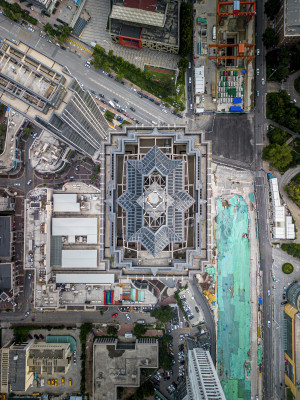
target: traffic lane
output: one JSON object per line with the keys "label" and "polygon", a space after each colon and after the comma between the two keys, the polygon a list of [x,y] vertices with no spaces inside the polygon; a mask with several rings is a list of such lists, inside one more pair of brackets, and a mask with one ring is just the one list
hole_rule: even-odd
{"label": "traffic lane", "polygon": [[192,280],[189,280],[191,287],[192,285],[195,300],[198,305],[201,309],[203,313],[206,324],[210,335],[211,343],[211,349],[210,351],[213,362],[216,363],[216,333],[215,329],[216,329],[214,318],[212,312],[209,307],[206,300],[200,290],[197,284]]}

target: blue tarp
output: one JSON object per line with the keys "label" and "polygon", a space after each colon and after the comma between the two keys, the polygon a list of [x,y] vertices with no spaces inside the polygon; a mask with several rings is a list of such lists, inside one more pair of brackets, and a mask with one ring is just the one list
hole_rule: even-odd
{"label": "blue tarp", "polygon": [[263,299],[261,298],[257,299],[259,300],[259,305],[262,305],[263,303]]}
{"label": "blue tarp", "polygon": [[268,177],[269,179],[273,179],[275,177],[270,173],[268,173]]}
{"label": "blue tarp", "polygon": [[233,99],[233,103],[236,104],[242,103],[242,101],[241,97],[237,97]]}
{"label": "blue tarp", "polygon": [[230,112],[243,112],[243,109],[239,106],[231,106],[230,108]]}

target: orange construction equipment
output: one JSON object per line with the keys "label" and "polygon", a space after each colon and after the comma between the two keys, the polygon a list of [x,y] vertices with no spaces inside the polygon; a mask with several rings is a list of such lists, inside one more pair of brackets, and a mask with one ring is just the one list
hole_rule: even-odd
{"label": "orange construction equipment", "polygon": [[[209,53],[208,58],[212,60],[217,60],[217,64],[219,65],[220,64],[222,60],[237,59],[244,59],[248,60],[247,66],[254,58],[255,60],[255,48],[254,50],[255,45],[246,43],[240,43],[238,44],[213,44],[209,45]],[[237,55],[226,55],[220,54],[220,52],[224,53],[226,48],[233,48],[231,49],[237,48]],[[216,49],[215,54],[211,54],[211,49],[214,49],[212,48]],[[228,54],[228,52],[225,53]]]}
{"label": "orange construction equipment", "polygon": [[220,1],[218,3],[218,22],[219,24],[222,17],[231,16],[239,16],[243,15],[248,17],[250,21],[256,13],[256,2],[254,1],[242,1],[236,0],[234,1],[230,1],[226,2]]}

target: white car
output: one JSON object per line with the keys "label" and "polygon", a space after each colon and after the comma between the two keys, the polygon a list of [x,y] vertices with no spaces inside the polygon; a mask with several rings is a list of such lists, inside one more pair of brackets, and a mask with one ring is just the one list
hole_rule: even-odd
{"label": "white car", "polygon": [[260,73],[259,68],[258,67],[256,71],[257,75],[258,77]]}
{"label": "white car", "polygon": [[32,180],[29,180],[27,183],[27,185],[30,185],[32,182]]}
{"label": "white car", "polygon": [[30,27],[28,27],[28,30],[32,32],[34,32],[34,29]]}
{"label": "white car", "polygon": [[258,57],[260,54],[260,50],[258,49],[256,51]]}
{"label": "white car", "polygon": [[128,321],[129,319],[130,321],[130,316],[127,314],[125,314]]}
{"label": "white car", "polygon": [[267,323],[269,329],[271,326],[271,322],[269,321]]}
{"label": "white car", "polygon": [[162,110],[162,112],[167,113],[167,111],[164,107]]}
{"label": "white car", "polygon": [[263,77],[262,80],[262,85],[265,85],[265,81]]}
{"label": "white car", "polygon": [[90,68],[91,66],[89,61],[88,60],[85,64],[85,67]]}
{"label": "white car", "polygon": [[20,183],[14,183],[14,186],[20,186]]}

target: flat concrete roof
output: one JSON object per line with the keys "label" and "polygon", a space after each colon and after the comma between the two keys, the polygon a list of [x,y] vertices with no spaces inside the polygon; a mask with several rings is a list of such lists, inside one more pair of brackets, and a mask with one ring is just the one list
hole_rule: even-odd
{"label": "flat concrete roof", "polygon": [[90,244],[97,244],[97,218],[52,218],[52,236],[68,236],[72,237],[77,236],[87,236],[87,242]]}
{"label": "flat concrete roof", "polygon": [[0,291],[9,290],[11,289],[12,285],[12,268],[11,263],[1,263],[0,266]]}
{"label": "flat concrete roof", "polygon": [[97,250],[62,250],[62,268],[79,269],[93,268],[97,268]]}
{"label": "flat concrete roof", "polygon": [[115,278],[114,274],[102,274],[90,273],[92,274],[86,273],[73,273],[69,274],[63,273],[57,273],[56,276],[56,283],[62,283],[69,284],[67,283],[73,284],[71,283],[78,284],[92,284],[90,285],[97,284],[113,284],[115,279]]}
{"label": "flat concrete roof", "polygon": [[11,237],[11,217],[9,216],[1,216],[0,219],[0,257],[10,257]]}
{"label": "flat concrete roof", "polygon": [[80,212],[80,204],[77,200],[77,194],[73,194],[69,193],[67,194],[53,194],[53,211],[56,212]]}
{"label": "flat concrete roof", "polygon": [[110,17],[117,20],[129,22],[136,23],[143,25],[143,24],[162,28],[165,22],[165,14],[156,12],[148,11],[136,8],[126,7],[117,5],[113,5],[111,15]]}
{"label": "flat concrete roof", "polygon": [[110,339],[106,342],[105,340],[97,339],[94,343],[94,383],[93,400],[117,400],[116,391],[117,386],[128,387],[138,387],[140,384],[140,368],[158,368],[158,342],[154,339],[144,339],[138,340],[134,343],[123,343],[116,340]]}

